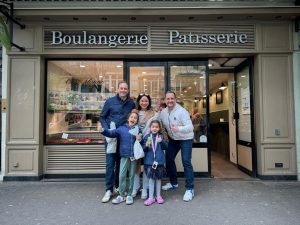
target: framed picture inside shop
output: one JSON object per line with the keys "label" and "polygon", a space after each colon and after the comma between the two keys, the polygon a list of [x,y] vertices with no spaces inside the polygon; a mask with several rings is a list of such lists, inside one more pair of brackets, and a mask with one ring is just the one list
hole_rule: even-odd
{"label": "framed picture inside shop", "polygon": [[222,104],[223,102],[223,94],[222,90],[218,91],[216,93],[216,104]]}

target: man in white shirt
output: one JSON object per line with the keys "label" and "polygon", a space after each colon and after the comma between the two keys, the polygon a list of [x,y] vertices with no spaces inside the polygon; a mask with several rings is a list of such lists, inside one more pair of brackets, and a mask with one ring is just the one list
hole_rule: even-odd
{"label": "man in white shirt", "polygon": [[177,154],[181,149],[181,155],[183,167],[184,167],[185,185],[186,190],[182,200],[187,201],[191,201],[194,196],[194,174],[193,167],[191,162],[192,152],[192,147],[194,134],[193,129],[193,125],[189,115],[188,111],[181,106],[176,102],[176,96],[175,92],[168,91],[165,96],[165,102],[167,107],[161,111],[160,118],[163,124],[167,130],[169,136],[169,140],[168,149],[166,152],[166,166],[167,174],[170,179],[170,183],[168,183],[161,188],[164,190],[168,190],[173,189],[178,187],[177,175],[177,171],[176,167],[175,160]]}

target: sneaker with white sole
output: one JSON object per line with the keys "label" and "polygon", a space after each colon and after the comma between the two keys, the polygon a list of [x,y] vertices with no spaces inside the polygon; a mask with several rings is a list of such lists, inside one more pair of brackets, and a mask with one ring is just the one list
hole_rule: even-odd
{"label": "sneaker with white sole", "polygon": [[142,200],[146,200],[148,198],[147,189],[142,189],[141,198]]}
{"label": "sneaker with white sole", "polygon": [[183,197],[183,201],[188,202],[192,200],[194,196],[194,190],[192,189],[190,190],[186,190],[184,196]]}
{"label": "sneaker with white sole", "polygon": [[127,196],[126,199],[126,204],[129,205],[133,204],[133,197],[131,196]]}
{"label": "sneaker with white sole", "polygon": [[135,189],[132,191],[132,195],[130,195],[134,198],[135,198],[138,192],[139,191]]}
{"label": "sneaker with white sole", "polygon": [[162,186],[162,190],[166,191],[169,190],[170,190],[178,188],[178,184],[174,184],[174,185],[170,183],[165,184],[167,185]]}
{"label": "sneaker with white sole", "polygon": [[125,201],[125,197],[123,197],[119,195],[111,201],[113,202],[111,203],[115,204],[119,204]]}
{"label": "sneaker with white sole", "polygon": [[110,199],[112,195],[112,192],[109,190],[108,189],[102,199],[102,203],[107,203]]}

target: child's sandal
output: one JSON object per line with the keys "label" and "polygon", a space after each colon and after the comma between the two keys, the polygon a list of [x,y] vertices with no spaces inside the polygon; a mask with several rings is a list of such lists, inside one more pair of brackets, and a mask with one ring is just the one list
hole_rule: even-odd
{"label": "child's sandal", "polygon": [[162,196],[158,196],[157,195],[156,200],[158,204],[163,204],[164,202],[164,198],[163,200]]}
{"label": "child's sandal", "polygon": [[154,202],[155,204],[155,199],[153,198],[148,198],[145,202],[144,200],[144,205],[149,206],[153,204]]}

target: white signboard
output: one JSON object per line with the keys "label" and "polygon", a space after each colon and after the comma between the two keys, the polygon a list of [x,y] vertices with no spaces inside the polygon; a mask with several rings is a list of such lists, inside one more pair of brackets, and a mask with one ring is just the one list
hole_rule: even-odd
{"label": "white signboard", "polygon": [[249,85],[248,87],[242,88],[241,91],[241,98],[242,110],[242,114],[250,114],[250,98]]}

